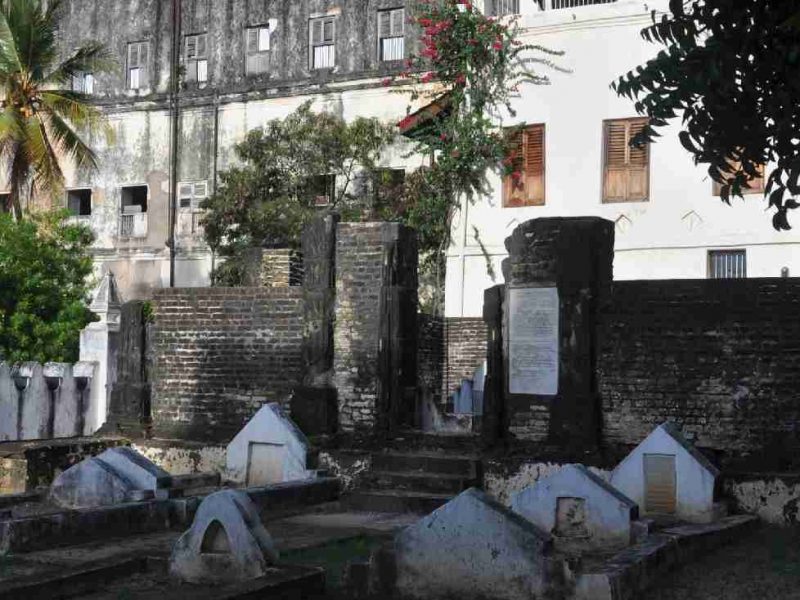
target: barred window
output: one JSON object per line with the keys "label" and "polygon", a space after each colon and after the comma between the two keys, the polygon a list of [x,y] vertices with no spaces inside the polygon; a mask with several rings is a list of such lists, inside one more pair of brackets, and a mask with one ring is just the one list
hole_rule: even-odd
{"label": "barred window", "polygon": [[746,250],[724,250],[722,251],[709,251],[708,256],[708,264],[709,278],[716,279],[747,278],[746,257]]}

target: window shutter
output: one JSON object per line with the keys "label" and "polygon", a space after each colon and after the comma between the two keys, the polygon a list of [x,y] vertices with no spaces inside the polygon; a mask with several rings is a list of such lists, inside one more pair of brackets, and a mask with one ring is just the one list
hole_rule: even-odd
{"label": "window shutter", "polygon": [[254,54],[258,52],[258,30],[255,28],[247,29],[246,36],[246,54]]}
{"label": "window shutter", "polygon": [[332,19],[328,19],[323,21],[324,25],[323,30],[323,42],[327,44],[334,42],[335,38],[335,21]]}
{"label": "window shutter", "polygon": [[511,167],[512,171],[520,173],[520,177],[516,180],[510,175],[504,178],[503,187],[504,207],[533,206],[543,205],[545,201],[545,128],[543,124],[529,126],[515,133],[510,143],[514,158]]}
{"label": "window shutter", "polygon": [[392,20],[390,11],[380,11],[378,14],[379,38],[387,38],[391,36]]}
{"label": "window shutter", "polygon": [[323,40],[323,22],[320,18],[316,20],[312,21],[312,45],[318,45],[322,44]]}
{"label": "window shutter", "polygon": [[[759,165],[757,169],[759,177],[749,180],[749,188],[742,188],[742,195],[753,194],[760,194],[764,192],[765,188],[764,169],[765,171],[764,165]],[[727,181],[733,178],[733,174],[741,168],[741,161],[732,161],[731,164],[734,170],[733,173],[723,173],[723,178]],[[722,184],[715,181],[713,183],[713,194],[716,196],[721,196],[722,192]]]}
{"label": "window shutter", "polygon": [[139,58],[141,71],[140,78],[140,87],[147,87],[149,83],[148,70],[148,65],[149,43],[145,42],[141,42],[139,50]]}
{"label": "window shutter", "polygon": [[186,36],[186,56],[187,60],[191,60],[196,58],[198,53],[198,36]]}
{"label": "window shutter", "polygon": [[640,147],[631,147],[630,141],[643,130],[647,123],[646,119],[610,120],[605,123],[604,140],[604,154],[605,158],[603,199],[608,202],[631,201],[646,201],[649,195],[649,144],[646,143]]}
{"label": "window shutter", "polygon": [[207,34],[202,34],[197,36],[197,58],[206,58],[208,50],[207,43]]}
{"label": "window shutter", "polygon": [[139,45],[135,43],[128,44],[128,68],[135,68],[139,66]]}
{"label": "window shutter", "polygon": [[392,36],[398,37],[404,35],[405,17],[405,13],[404,9],[396,9],[391,12],[392,32]]}

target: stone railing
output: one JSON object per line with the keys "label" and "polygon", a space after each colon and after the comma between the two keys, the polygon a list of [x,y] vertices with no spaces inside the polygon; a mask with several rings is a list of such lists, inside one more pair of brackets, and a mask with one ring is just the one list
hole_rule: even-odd
{"label": "stone railing", "polygon": [[93,362],[80,362],[75,364],[53,363],[43,364],[30,362],[17,365],[0,364],[0,441],[32,440],[76,437],[93,433],[92,428],[86,417],[93,412],[92,383],[95,377],[97,364]]}

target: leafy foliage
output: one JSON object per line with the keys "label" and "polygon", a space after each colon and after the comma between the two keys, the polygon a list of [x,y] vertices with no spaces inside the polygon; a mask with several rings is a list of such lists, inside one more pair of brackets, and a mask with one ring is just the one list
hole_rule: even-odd
{"label": "leafy foliage", "polygon": [[85,226],[65,223],[66,213],[38,213],[23,221],[15,221],[8,213],[0,214],[0,354],[7,361],[73,362],[78,359],[79,331],[93,320],[91,312],[86,308],[90,290],[88,283],[92,270],[92,260],[87,251],[93,240],[92,232]]}
{"label": "leafy foliage", "polygon": [[[519,41],[519,28],[515,19],[497,19],[485,16],[469,2],[462,0],[420,0],[415,4],[412,21],[422,29],[422,50],[407,61],[407,71],[399,75],[416,83],[414,100],[424,97],[435,99],[442,108],[415,132],[417,151],[435,156],[431,165],[420,170],[407,189],[405,221],[418,230],[420,248],[424,255],[423,270],[442,272],[444,253],[450,242],[452,220],[462,201],[471,201],[489,191],[487,177],[492,170],[510,174],[513,160],[509,159],[511,134],[500,127],[502,113],[515,114],[511,104],[523,84],[549,84],[548,78],[535,72],[534,67],[558,68],[550,59],[558,53],[537,45],[526,45]],[[402,129],[413,128],[420,117],[410,114],[397,125]]]}
{"label": "leafy foliage", "polygon": [[650,118],[650,126],[642,133],[649,141],[658,136],[657,130],[677,116],[682,116],[681,144],[694,156],[696,163],[708,164],[709,177],[722,184],[722,199],[729,204],[731,196],[738,196],[758,174],[761,165],[774,165],[765,185],[768,202],[775,210],[773,225],[778,230],[790,229],[786,212],[800,206],[790,195],[800,194],[800,144],[797,133],[800,129],[800,53],[800,0],[671,0],[668,14],[663,16],[642,32],[644,39],[666,46],[653,60],[622,77],[613,86],[618,94],[637,99],[636,110]]}
{"label": "leafy foliage", "polygon": [[28,193],[32,196],[38,191],[49,195],[63,187],[63,172],[58,158],[70,158],[78,168],[96,168],[96,156],[80,135],[79,130],[90,134],[102,130],[103,119],[100,112],[89,104],[87,95],[66,89],[74,77],[86,72],[97,73],[107,69],[111,64],[106,51],[99,43],[90,43],[74,51],[63,62],[58,60],[57,35],[57,14],[62,0],[0,0],[0,159],[4,164],[10,188],[10,207],[18,219],[22,216],[21,196]]}
{"label": "leafy foliage", "polygon": [[357,218],[370,209],[370,196],[364,186],[354,185],[361,175],[372,170],[381,152],[395,136],[394,129],[374,119],[358,118],[349,124],[334,114],[313,112],[308,102],[285,118],[271,121],[265,127],[250,131],[245,140],[236,146],[236,154],[239,164],[221,173],[218,191],[202,205],[207,209],[203,222],[206,240],[211,248],[224,259],[215,274],[215,283],[222,285],[240,285],[243,277],[247,250],[252,247],[284,245],[297,246],[304,226],[315,213],[314,196],[326,192],[323,176],[336,176],[336,188],[330,191],[330,208],[339,212],[346,218]]}

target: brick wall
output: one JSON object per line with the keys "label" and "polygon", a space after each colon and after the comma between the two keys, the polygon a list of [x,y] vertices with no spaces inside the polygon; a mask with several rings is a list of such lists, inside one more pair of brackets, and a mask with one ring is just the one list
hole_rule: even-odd
{"label": "brick wall", "polygon": [[[597,383],[602,400],[604,441],[635,445],[654,427],[667,419],[679,423],[700,446],[715,449],[728,456],[752,453],[762,460],[780,460],[797,453],[800,411],[800,279],[753,279],[741,280],[644,281],[615,283],[609,305],[604,309],[600,322],[600,342],[597,359]],[[770,469],[787,466],[772,463]]]}
{"label": "brick wall", "polygon": [[444,342],[445,346],[444,373],[442,388],[443,397],[445,401],[456,389],[463,379],[472,377],[475,371],[483,362],[486,358],[487,344],[487,328],[482,318],[446,318],[444,325]]}
{"label": "brick wall", "polygon": [[336,285],[334,351],[334,381],[339,397],[339,427],[346,431],[372,427],[376,419],[379,338],[380,334],[380,302],[383,273],[384,255],[383,228],[381,223],[349,224],[338,224],[336,243]]}
{"label": "brick wall", "polygon": [[285,402],[291,390],[300,380],[303,325],[301,288],[221,288],[160,290],[155,296],[154,367],[155,371],[152,410],[156,437],[217,441],[228,441],[264,403],[270,401]]}
{"label": "brick wall", "polygon": [[418,314],[418,321],[419,331],[417,352],[418,378],[418,386],[421,393],[430,394],[434,402],[440,402],[442,398],[444,359],[444,328],[445,320],[440,317],[426,314]]}

